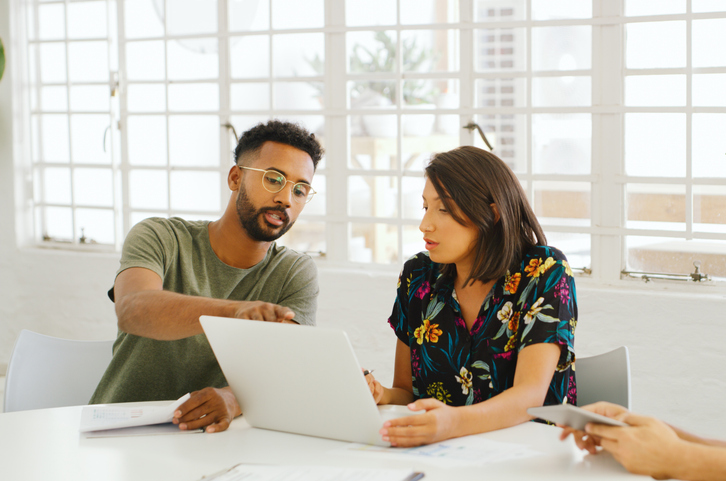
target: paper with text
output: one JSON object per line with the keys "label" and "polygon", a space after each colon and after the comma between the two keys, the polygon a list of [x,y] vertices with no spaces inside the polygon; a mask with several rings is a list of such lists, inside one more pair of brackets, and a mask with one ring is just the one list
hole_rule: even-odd
{"label": "paper with text", "polygon": [[208,476],[203,477],[200,481],[328,481],[415,481],[423,478],[423,473],[418,473],[408,469],[349,468],[345,468],[322,466],[292,466],[239,464],[227,470]]}
{"label": "paper with text", "polygon": [[84,407],[81,415],[80,432],[84,433],[96,431],[170,423],[173,418],[173,414],[178,407],[190,398],[190,394],[186,394],[167,406],[141,406],[127,407],[120,405],[92,405]]}

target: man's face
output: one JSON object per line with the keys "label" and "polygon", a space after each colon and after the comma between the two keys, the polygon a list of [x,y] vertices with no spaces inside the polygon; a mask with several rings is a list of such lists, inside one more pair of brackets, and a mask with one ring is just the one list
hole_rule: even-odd
{"label": "man's face", "polygon": [[263,242],[271,242],[285,234],[293,225],[305,204],[296,200],[292,192],[293,184],[298,182],[311,183],[314,171],[313,161],[307,153],[287,145],[274,142],[266,142],[261,148],[257,157],[252,162],[244,163],[245,166],[264,170],[273,170],[282,174],[289,181],[280,192],[272,193],[264,188],[262,182],[263,172],[248,170],[240,170],[241,180],[236,205],[237,215],[242,226],[253,239]]}

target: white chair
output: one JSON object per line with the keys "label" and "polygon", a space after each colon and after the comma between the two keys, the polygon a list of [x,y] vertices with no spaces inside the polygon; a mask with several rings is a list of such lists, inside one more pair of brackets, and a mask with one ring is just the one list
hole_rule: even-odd
{"label": "white chair", "polygon": [[4,412],[87,404],[111,359],[113,340],[103,341],[90,341],[70,340],[52,337],[26,330],[22,330],[16,341],[7,370],[4,397]]}
{"label": "white chair", "polygon": [[630,371],[629,355],[627,347],[623,346],[608,352],[590,357],[576,358],[575,369],[577,389],[577,405],[582,406],[599,401],[606,401],[620,405],[630,409],[631,404]]}

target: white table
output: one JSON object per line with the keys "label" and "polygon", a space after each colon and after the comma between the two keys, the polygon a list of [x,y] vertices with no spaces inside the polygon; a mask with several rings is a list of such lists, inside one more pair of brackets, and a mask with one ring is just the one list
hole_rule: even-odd
{"label": "white table", "polygon": [[424,481],[491,479],[524,480],[651,479],[629,474],[607,454],[585,455],[577,450],[572,441],[562,442],[558,440],[559,428],[529,422],[509,429],[478,435],[491,440],[525,444],[546,454],[514,461],[502,461],[479,466],[444,468],[416,460],[410,461],[374,453],[354,453],[342,449],[347,443],[330,440],[251,428],[242,418],[235,419],[228,431],[221,433],[102,438],[86,438],[78,432],[82,406],[0,414],[0,478],[8,480],[46,481],[51,480],[125,481],[166,480],[192,481],[242,462],[296,465],[319,465],[357,467],[413,468],[426,474]]}

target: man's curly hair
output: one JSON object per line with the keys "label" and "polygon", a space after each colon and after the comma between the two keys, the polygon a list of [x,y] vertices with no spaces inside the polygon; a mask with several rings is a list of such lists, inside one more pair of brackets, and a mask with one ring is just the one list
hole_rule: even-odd
{"label": "man's curly hair", "polygon": [[313,134],[298,124],[294,123],[276,120],[270,120],[266,124],[260,123],[242,134],[234,153],[236,162],[240,163],[241,158],[250,154],[257,155],[263,144],[268,141],[276,142],[288,145],[305,152],[310,155],[315,169],[323,154],[324,150]]}

